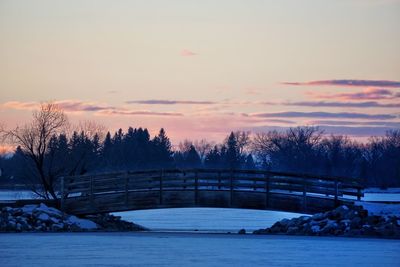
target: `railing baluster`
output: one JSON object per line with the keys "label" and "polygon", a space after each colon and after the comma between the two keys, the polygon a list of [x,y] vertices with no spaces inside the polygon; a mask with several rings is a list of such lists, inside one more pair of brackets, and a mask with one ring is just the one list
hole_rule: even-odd
{"label": "railing baluster", "polygon": [[307,179],[303,178],[303,211],[306,212],[307,208],[307,195],[306,180]]}
{"label": "railing baluster", "polygon": [[335,206],[336,208],[339,204],[338,200],[339,188],[339,184],[337,179],[336,178],[334,183],[335,189],[335,197],[334,195]]}
{"label": "railing baluster", "polygon": [[195,171],[195,193],[194,191],[195,195],[195,206],[199,205],[198,204],[198,173],[199,172]]}
{"label": "railing baluster", "polygon": [[60,208],[62,212],[64,212],[65,206],[65,198],[64,200],[65,194],[64,177],[61,177],[61,181],[60,184],[61,182],[60,188],[61,186],[61,191],[60,195],[61,193],[60,202]]}
{"label": "railing baluster", "polygon": [[270,184],[270,178],[268,174],[266,174],[268,173],[264,174],[265,178],[265,186],[266,196],[265,196],[266,198],[265,205],[267,209],[269,206]]}
{"label": "railing baluster", "polygon": [[90,176],[90,204],[93,211],[94,209],[94,185],[93,176]]}
{"label": "railing baluster", "polygon": [[129,200],[129,177],[127,172],[125,175],[125,202],[126,206],[128,206]]}
{"label": "railing baluster", "polygon": [[160,173],[160,177],[159,190],[159,204],[162,205],[163,203],[163,174],[164,176],[163,168]]}
{"label": "railing baluster", "polygon": [[232,208],[233,204],[233,197],[234,193],[233,178],[234,174],[233,170],[231,170],[230,175],[230,205]]}
{"label": "railing baluster", "polygon": [[218,189],[221,189],[221,172],[220,171],[216,172],[218,173]]}

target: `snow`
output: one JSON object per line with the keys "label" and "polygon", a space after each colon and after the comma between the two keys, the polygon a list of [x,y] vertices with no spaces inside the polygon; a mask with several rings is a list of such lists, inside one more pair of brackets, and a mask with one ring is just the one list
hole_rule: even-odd
{"label": "snow", "polygon": [[68,217],[67,222],[70,224],[74,224],[80,227],[80,228],[90,230],[95,229],[97,228],[97,224],[89,220],[83,219],[78,218],[78,217],[72,215]]}
{"label": "snow", "polygon": [[209,208],[172,208],[168,209],[164,209],[142,210],[114,213],[114,215],[123,217],[122,219],[133,222],[156,231],[191,231],[214,232],[237,232],[243,228],[247,231],[252,231],[268,227],[280,220],[287,218],[292,218],[301,216],[304,214],[286,212],[266,211],[261,210],[239,209]]}
{"label": "snow", "polygon": [[388,216],[392,215],[400,217],[400,204],[385,204],[381,203],[365,202],[355,202],[359,205],[363,206],[364,209],[368,210],[368,213],[372,215],[384,215]]}
{"label": "snow", "polygon": [[287,266],[366,266],[399,266],[400,258],[400,242],[396,240],[318,237],[271,236],[213,234],[141,233],[54,233],[48,234],[2,234],[0,240],[0,266],[4,267],[21,266],[174,266],[268,266],[276,267]]}
{"label": "snow", "polygon": [[34,210],[39,206],[37,205],[26,205],[23,207],[22,208],[23,213],[32,214]]}
{"label": "snow", "polygon": [[366,193],[393,193],[391,194],[396,193],[400,193],[400,188],[391,188],[383,189],[375,187],[371,187],[369,188],[365,188],[364,191]]}
{"label": "snow", "polygon": [[318,225],[313,225],[311,228],[312,232],[316,233],[320,231],[320,226]]}
{"label": "snow", "polygon": [[36,209],[36,211],[38,211],[46,213],[50,215],[50,216],[59,217],[63,216],[63,213],[60,211],[54,208],[46,206],[45,204],[41,203]]}
{"label": "snow", "polygon": [[0,190],[0,200],[7,200],[26,199],[33,199],[37,198],[31,191],[27,190]]}
{"label": "snow", "polygon": [[49,215],[45,213],[41,213],[38,217],[38,219],[40,219],[42,221],[47,221],[51,218],[50,217]]}

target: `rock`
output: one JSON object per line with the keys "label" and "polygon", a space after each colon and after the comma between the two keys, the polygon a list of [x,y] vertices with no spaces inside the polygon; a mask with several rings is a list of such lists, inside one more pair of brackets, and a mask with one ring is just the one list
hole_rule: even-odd
{"label": "rock", "polygon": [[238,234],[246,234],[246,230],[244,229],[240,229],[238,232]]}
{"label": "rock", "polygon": [[290,235],[293,235],[299,232],[299,227],[293,226],[292,227],[288,227],[287,231],[286,233]]}
{"label": "rock", "polygon": [[53,224],[51,227],[51,230],[54,231],[60,231],[64,229],[64,224],[62,223],[55,223],[57,224]]}
{"label": "rock", "polygon": [[257,230],[252,233],[257,234],[275,234],[302,235],[351,236],[378,236],[388,238],[400,238],[400,218],[393,216],[382,216],[372,215],[368,216],[368,211],[363,209],[361,206],[341,206],[333,210],[323,213],[316,214],[311,217],[305,216],[289,220],[285,219],[277,222],[269,228]]}
{"label": "rock", "polygon": [[325,218],[325,214],[321,213],[318,213],[314,215],[310,218],[315,221],[323,220]]}
{"label": "rock", "polygon": [[361,225],[362,221],[360,217],[355,217],[351,220],[350,225],[351,229],[360,229],[361,227]]}
{"label": "rock", "polygon": [[312,233],[316,233],[320,232],[320,226],[319,225],[315,225],[311,227],[311,231]]}
{"label": "rock", "polygon": [[37,218],[42,221],[46,221],[50,220],[50,216],[48,214],[44,213],[40,213],[39,217],[38,215]]}

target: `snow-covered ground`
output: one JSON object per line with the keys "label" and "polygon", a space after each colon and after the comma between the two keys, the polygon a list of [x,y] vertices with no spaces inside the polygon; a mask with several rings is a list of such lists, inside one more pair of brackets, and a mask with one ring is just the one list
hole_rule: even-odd
{"label": "snow-covered ground", "polygon": [[393,193],[391,194],[396,193],[400,193],[400,188],[391,188],[383,189],[375,187],[371,187],[369,188],[365,188],[364,191],[366,193]]}
{"label": "snow-covered ground", "polygon": [[220,234],[134,233],[54,233],[52,234],[0,234],[0,266],[4,267],[15,266],[162,266],[270,266],[274,267],[285,266],[388,266],[400,266],[400,242],[396,240],[316,237],[234,235]]}
{"label": "snow-covered ground", "polygon": [[364,209],[368,210],[368,213],[372,215],[392,216],[396,216],[400,217],[400,204],[387,204],[368,202],[355,202],[359,205],[363,206]]}
{"label": "snow-covered ground", "polygon": [[36,198],[34,194],[30,191],[26,190],[0,190],[0,200],[8,200],[25,199],[29,199]]}
{"label": "snow-covered ground", "polygon": [[143,210],[124,212],[114,213],[114,215],[121,216],[123,220],[131,221],[156,231],[190,231],[213,232],[232,232],[236,233],[243,228],[250,232],[261,228],[265,228],[270,226],[274,223],[285,218],[291,218],[300,216],[303,214],[295,213],[258,210],[240,209],[208,208],[175,208],[173,209],[163,209]]}

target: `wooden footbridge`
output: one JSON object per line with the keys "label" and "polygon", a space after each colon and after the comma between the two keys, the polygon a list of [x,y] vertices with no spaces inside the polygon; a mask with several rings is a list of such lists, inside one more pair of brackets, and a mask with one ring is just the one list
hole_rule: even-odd
{"label": "wooden footbridge", "polygon": [[360,200],[363,195],[361,185],[355,179],[268,171],[252,170],[193,169],[185,170],[170,169],[166,170],[152,170],[64,177],[61,182],[61,208],[68,213],[77,214],[87,214],[145,209],[169,208],[178,207],[207,207],[240,208],[287,211],[306,213],[314,213],[329,210],[340,204]]}

